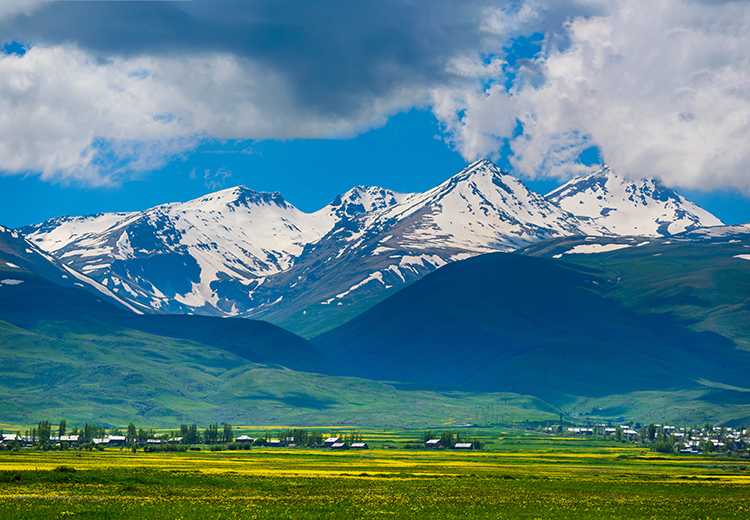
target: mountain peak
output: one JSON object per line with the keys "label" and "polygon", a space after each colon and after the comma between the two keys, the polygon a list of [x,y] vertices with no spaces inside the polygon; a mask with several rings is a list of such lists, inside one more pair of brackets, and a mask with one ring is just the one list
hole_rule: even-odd
{"label": "mountain peak", "polygon": [[605,165],[591,174],[574,178],[546,195],[546,199],[572,214],[593,219],[610,233],[620,235],[635,235],[664,236],[703,227],[721,225],[721,220],[690,201],[655,178],[630,179],[619,175]]}
{"label": "mountain peak", "polygon": [[504,175],[504,173],[495,163],[488,159],[481,159],[473,162],[468,165],[455,176],[463,176],[484,175],[488,174],[495,175]]}
{"label": "mountain peak", "polygon": [[578,191],[588,189],[602,189],[607,190],[608,184],[617,184],[625,187],[632,192],[636,190],[648,192],[654,192],[660,200],[665,200],[668,198],[683,199],[683,197],[673,190],[664,185],[662,181],[654,177],[630,178],[622,176],[613,170],[605,162],[601,167],[589,174],[575,177],[546,195],[547,199],[552,199],[564,192],[568,192],[572,190]]}
{"label": "mountain peak", "polygon": [[376,212],[395,205],[410,195],[404,194],[378,186],[357,185],[334,199],[331,204],[335,209],[334,210],[338,215],[353,217],[363,214]]}
{"label": "mountain peak", "polygon": [[209,209],[213,206],[231,206],[274,205],[287,208],[288,204],[282,195],[278,192],[267,192],[254,190],[244,185],[239,185],[232,187],[206,194],[184,204],[192,206],[199,205]]}

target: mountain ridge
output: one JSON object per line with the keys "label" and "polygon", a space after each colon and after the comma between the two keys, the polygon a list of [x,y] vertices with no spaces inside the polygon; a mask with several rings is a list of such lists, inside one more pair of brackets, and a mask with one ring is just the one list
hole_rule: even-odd
{"label": "mountain ridge", "polygon": [[[540,241],[561,236],[584,235],[600,236],[613,233],[599,215],[577,214],[562,207],[559,189],[545,197],[528,189],[522,182],[487,160],[476,161],[437,186],[422,193],[400,193],[377,186],[355,186],[319,210],[304,213],[276,192],[261,192],[239,185],[179,203],[160,204],[141,212],[105,213],[90,217],[63,217],[21,229],[31,241],[70,267],[94,279],[143,312],[200,314],[262,318],[309,335],[337,324],[400,288],[449,263],[484,253],[515,250]],[[685,213],[674,211],[674,218],[695,214],[692,204]],[[570,195],[573,181],[565,185]],[[618,232],[623,226],[610,226]],[[704,217],[713,223],[716,217]]]}

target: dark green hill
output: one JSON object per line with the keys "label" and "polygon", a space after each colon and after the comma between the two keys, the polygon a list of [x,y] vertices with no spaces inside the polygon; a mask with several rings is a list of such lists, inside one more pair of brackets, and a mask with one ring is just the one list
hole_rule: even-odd
{"label": "dark green hill", "polygon": [[714,333],[693,331],[670,317],[639,314],[606,297],[612,282],[588,270],[555,260],[512,254],[491,254],[448,265],[398,293],[343,326],[316,339],[319,348],[325,346],[338,372],[371,378],[396,380],[422,388],[459,388],[480,391],[509,391],[527,393],[558,401],[572,395],[599,396],[651,390],[680,390],[700,387],[699,379],[740,385],[747,381],[750,354],[736,348],[733,342]]}
{"label": "dark green hill", "polygon": [[181,315],[136,315],[113,299],[82,282],[52,259],[43,254],[17,234],[9,231],[0,231],[0,320],[28,329],[44,328],[48,323],[55,323],[56,330],[65,329],[83,334],[116,334],[122,331],[137,331],[159,336],[196,342],[220,348],[251,362],[283,365],[287,367],[309,370],[316,368],[319,357],[309,342],[278,327],[265,322],[254,320]]}
{"label": "dark green hill", "polygon": [[[596,271],[599,276],[609,281],[606,296],[637,312],[664,314],[689,325],[693,330],[714,332],[729,338],[741,347],[750,350],[750,258],[750,228],[741,226],[730,226],[695,231],[669,238],[622,238],[618,239],[566,238],[541,243],[524,250],[525,254],[550,257],[559,256],[562,261]],[[618,243],[629,247],[606,253],[592,254],[574,254],[577,246]]]}
{"label": "dark green hill", "polygon": [[45,419],[58,420],[64,418],[71,424],[80,424],[84,421],[123,426],[132,421],[139,425],[170,426],[185,422],[209,423],[225,421],[235,424],[261,424],[422,426],[476,422],[487,409],[499,410],[505,420],[553,420],[557,415],[556,409],[536,398],[506,393],[494,394],[446,393],[423,391],[404,391],[386,383],[346,377],[335,377],[254,363],[216,346],[124,329],[107,332],[83,332],[71,327],[69,322],[47,322],[33,329],[24,329],[0,320],[0,422],[22,425]]}

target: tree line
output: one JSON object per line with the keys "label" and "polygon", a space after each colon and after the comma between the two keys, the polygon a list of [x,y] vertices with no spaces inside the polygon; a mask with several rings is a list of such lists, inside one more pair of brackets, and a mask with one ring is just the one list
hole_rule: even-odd
{"label": "tree line", "polygon": [[[79,427],[68,428],[67,422],[63,419],[56,425],[44,419],[22,433],[16,432],[21,439],[16,443],[3,442],[5,448],[17,445],[30,445],[39,449],[102,448],[95,440],[113,437],[123,437],[122,442],[118,442],[118,446],[132,449],[143,448],[147,451],[183,451],[197,445],[206,445],[211,449],[245,449],[251,446],[262,446],[277,442],[282,445],[292,445],[302,447],[324,447],[324,440],[321,432],[295,428],[264,434],[249,441],[237,442],[234,427],[228,423],[212,423],[201,429],[197,424],[181,424],[178,429],[169,431],[139,428],[132,422],[124,429],[117,427],[109,428],[87,423]],[[351,444],[362,440],[361,434],[354,432],[334,435],[342,442]],[[69,440],[77,436],[75,441]]]}

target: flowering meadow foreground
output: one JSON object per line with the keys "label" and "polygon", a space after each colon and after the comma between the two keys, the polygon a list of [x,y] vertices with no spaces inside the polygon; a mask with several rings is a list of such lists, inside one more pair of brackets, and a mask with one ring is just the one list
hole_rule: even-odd
{"label": "flowering meadow foreground", "polygon": [[0,518],[202,518],[471,518],[750,518],[750,463],[744,459],[715,456],[661,455],[638,446],[559,437],[505,436],[480,451],[427,450],[377,447],[361,451],[289,448],[256,448],[238,451],[199,451],[148,453],[109,448],[101,451],[45,451],[24,450],[0,452]]}

